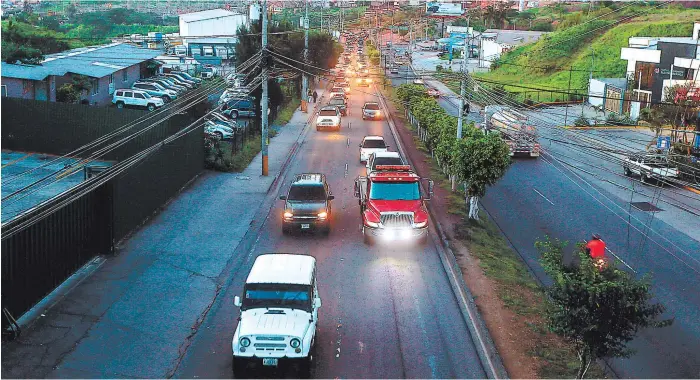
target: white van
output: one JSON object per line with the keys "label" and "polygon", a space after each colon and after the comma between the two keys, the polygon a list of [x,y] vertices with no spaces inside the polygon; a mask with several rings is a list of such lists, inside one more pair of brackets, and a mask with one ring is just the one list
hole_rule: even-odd
{"label": "white van", "polygon": [[250,378],[245,372],[249,367],[274,367],[289,365],[296,367],[301,373],[300,377],[309,377],[313,360],[313,349],[315,341],[318,312],[321,302],[316,283],[316,259],[310,255],[271,253],[258,256],[255,261],[244,286],[243,297],[236,296],[233,303],[241,309],[240,318],[232,340],[234,377],[239,378]]}

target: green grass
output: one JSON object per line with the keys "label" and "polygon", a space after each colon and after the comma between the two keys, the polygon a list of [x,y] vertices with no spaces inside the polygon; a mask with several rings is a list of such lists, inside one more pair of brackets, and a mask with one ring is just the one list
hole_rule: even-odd
{"label": "green grass", "polygon": [[[589,70],[595,70],[594,77],[607,77],[620,78],[625,76],[627,61],[620,59],[621,48],[628,46],[629,38],[635,36],[659,37],[664,36],[692,36],[692,21],[700,17],[700,10],[692,9],[679,10],[673,7],[655,12],[612,27],[606,27],[612,20],[598,20],[564,29],[553,33],[548,37],[533,44],[522,46],[504,55],[501,60],[507,63],[490,72],[473,74],[477,77],[501,82],[541,88],[569,89],[569,68],[574,69],[571,73],[571,89],[586,89],[588,85]],[[552,101],[563,100],[565,94],[552,94],[542,92],[539,101]],[[506,90],[513,92],[521,92],[525,90],[506,86]],[[524,100],[526,94],[518,94],[518,100]],[[537,94],[529,94],[533,100],[537,100]],[[582,34],[589,33],[583,38],[576,38]],[[598,26],[603,28],[595,31]]]}
{"label": "green grass", "polygon": [[236,154],[231,156],[230,161],[230,171],[237,172],[241,172],[245,170],[249,165],[252,160],[257,156],[261,149],[261,139],[259,135],[247,140],[243,145],[242,149]]}
{"label": "green grass", "polygon": [[298,109],[300,105],[300,101],[297,97],[293,97],[282,107],[272,124],[284,126],[290,121],[293,116],[294,112]]}

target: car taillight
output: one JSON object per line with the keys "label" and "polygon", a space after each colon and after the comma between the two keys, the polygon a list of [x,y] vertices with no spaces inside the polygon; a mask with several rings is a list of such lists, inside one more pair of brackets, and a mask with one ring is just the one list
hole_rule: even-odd
{"label": "car taillight", "polygon": [[532,149],[536,152],[539,152],[540,150],[540,145],[539,143],[535,143],[534,145],[534,149]]}

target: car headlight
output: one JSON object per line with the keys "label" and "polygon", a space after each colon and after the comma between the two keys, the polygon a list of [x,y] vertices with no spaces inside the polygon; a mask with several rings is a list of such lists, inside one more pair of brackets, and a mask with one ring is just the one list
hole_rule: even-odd
{"label": "car headlight", "polygon": [[285,211],[283,216],[285,217],[283,218],[291,218],[293,217],[293,213],[289,212],[290,211]]}
{"label": "car headlight", "polygon": [[245,337],[244,337],[239,340],[240,346],[245,347],[251,346],[250,345],[251,342],[249,338]]}
{"label": "car headlight", "polygon": [[427,221],[427,220],[423,222],[418,222],[414,223],[413,227],[414,226],[416,228],[422,228],[426,226],[428,222]]}
{"label": "car headlight", "polygon": [[323,211],[319,213],[318,216],[319,219],[326,219],[328,215],[326,211]]}
{"label": "car headlight", "polygon": [[290,346],[293,348],[299,348],[301,343],[299,339],[297,338],[293,338],[290,342]]}

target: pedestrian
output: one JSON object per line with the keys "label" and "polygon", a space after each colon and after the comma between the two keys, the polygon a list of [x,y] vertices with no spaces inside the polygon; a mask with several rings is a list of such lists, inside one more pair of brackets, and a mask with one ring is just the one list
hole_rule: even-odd
{"label": "pedestrian", "polygon": [[318,95],[316,91],[314,90],[312,94],[314,104],[317,100]]}
{"label": "pedestrian", "polygon": [[308,90],[307,93],[307,98],[309,103],[311,103],[313,98],[312,99],[312,95],[311,90]]}

